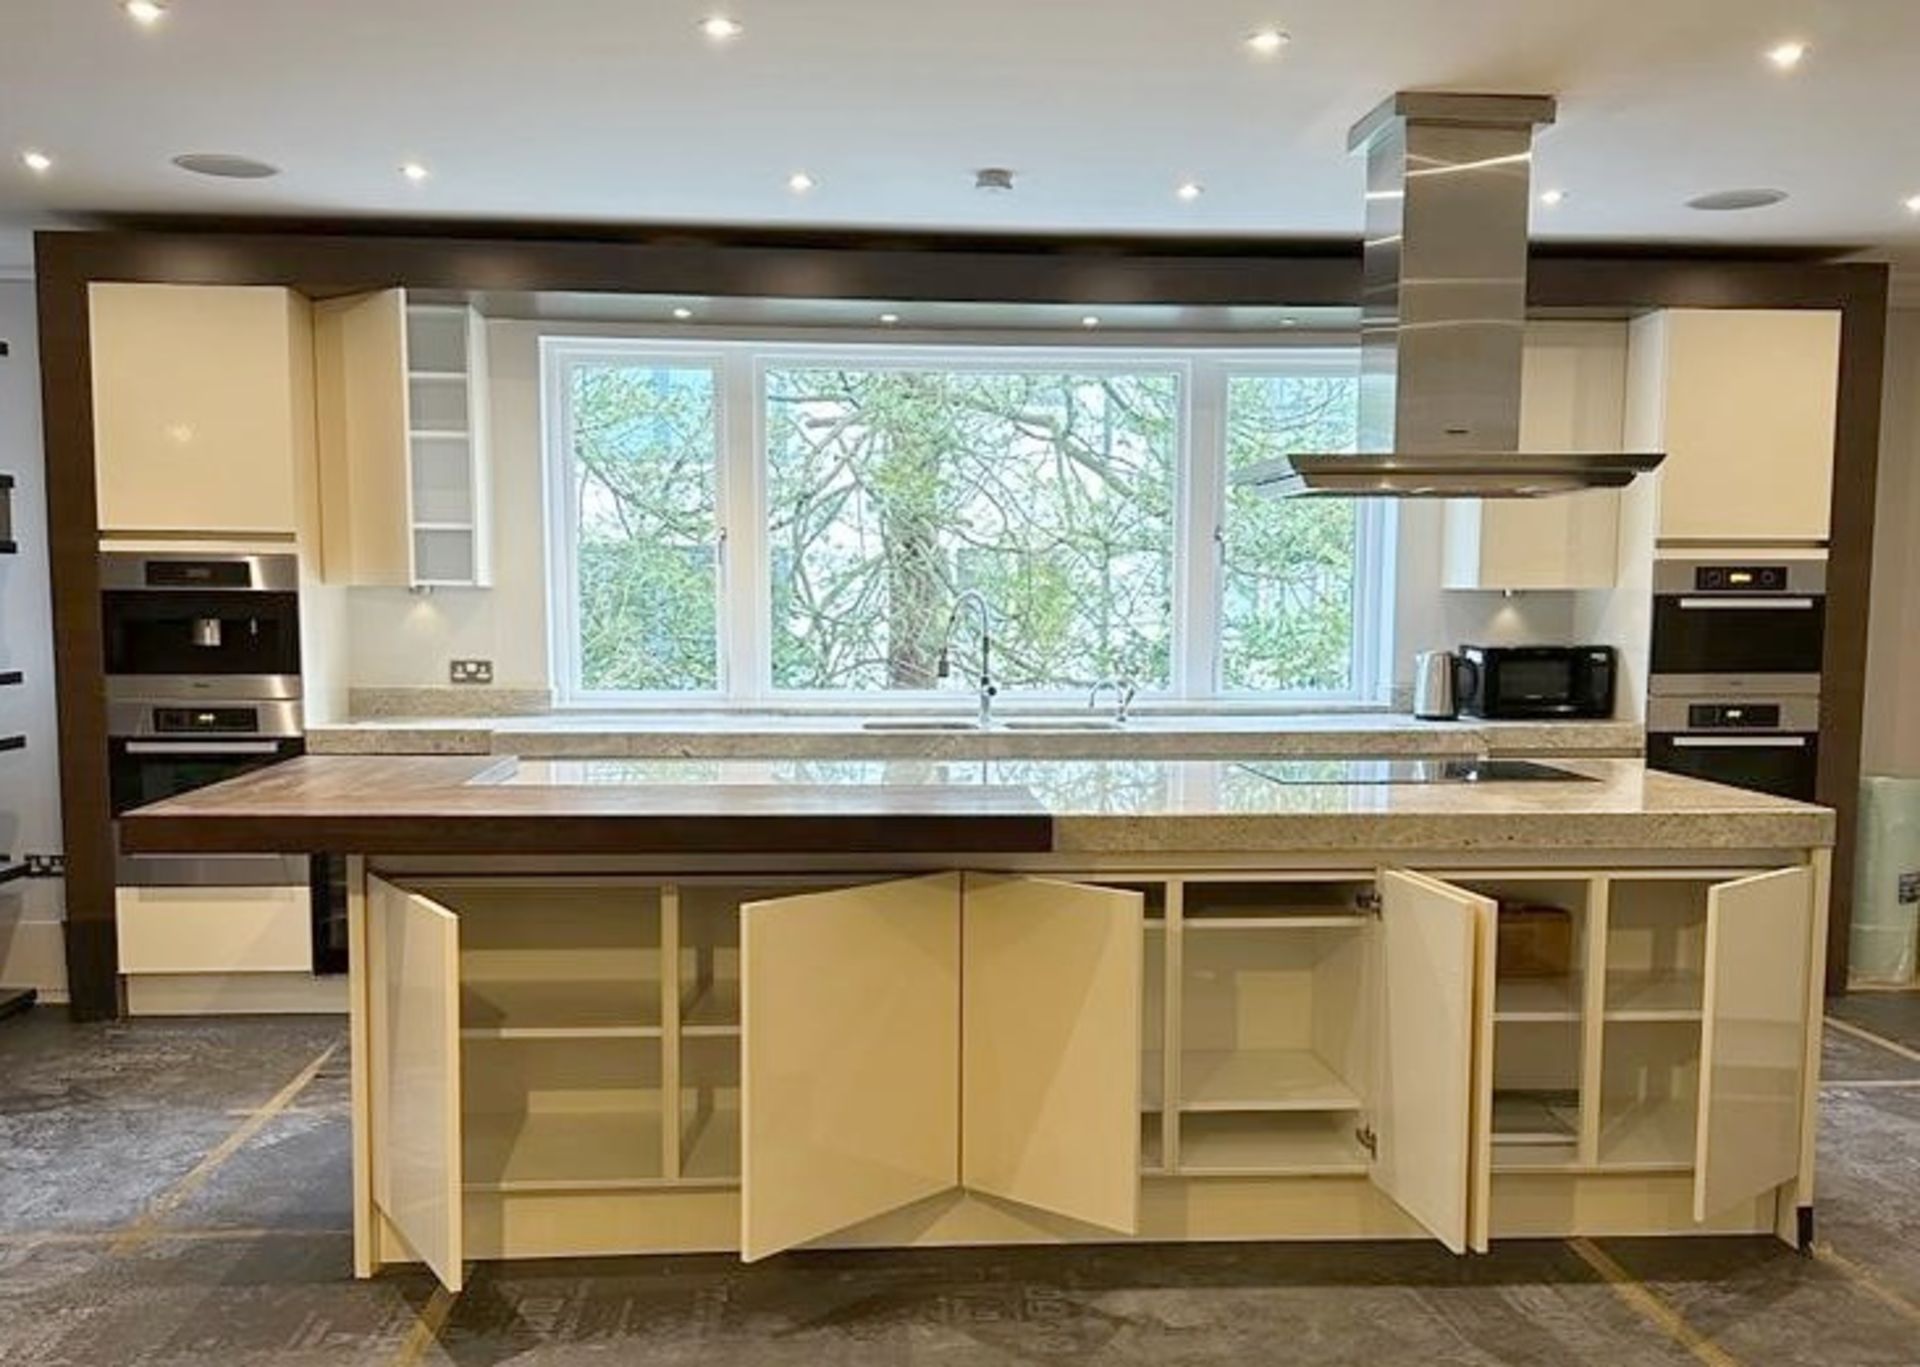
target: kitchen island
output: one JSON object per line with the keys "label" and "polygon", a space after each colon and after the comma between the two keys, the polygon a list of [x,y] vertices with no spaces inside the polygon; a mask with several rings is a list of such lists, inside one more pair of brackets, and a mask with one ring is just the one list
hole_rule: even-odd
{"label": "kitchen island", "polygon": [[1450,761],[518,760],[314,756],[166,801],[126,817],[122,843],[138,852],[327,850],[352,856],[356,1270],[423,1260],[451,1287],[469,1259],[728,1249],[753,1259],[794,1247],[1110,1240],[1433,1237],[1462,1253],[1503,1237],[1709,1232],[1811,1237],[1813,1137],[1831,812],[1603,760],[1568,761],[1543,775]]}

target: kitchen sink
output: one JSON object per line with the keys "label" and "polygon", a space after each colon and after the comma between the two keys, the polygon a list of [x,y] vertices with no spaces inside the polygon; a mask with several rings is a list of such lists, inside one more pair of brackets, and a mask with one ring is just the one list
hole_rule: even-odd
{"label": "kitchen sink", "polygon": [[868,719],[862,722],[862,730],[877,732],[903,732],[907,733],[946,732],[964,733],[977,732],[981,729],[977,721],[958,719],[934,718],[886,718],[882,719]]}

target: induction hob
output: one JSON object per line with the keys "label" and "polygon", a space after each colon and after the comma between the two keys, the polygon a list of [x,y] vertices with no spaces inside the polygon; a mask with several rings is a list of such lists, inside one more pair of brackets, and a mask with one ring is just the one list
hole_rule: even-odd
{"label": "induction hob", "polygon": [[1469,758],[1368,758],[1241,761],[1239,767],[1275,783],[1293,785],[1376,785],[1526,782],[1596,782],[1587,775],[1528,760]]}

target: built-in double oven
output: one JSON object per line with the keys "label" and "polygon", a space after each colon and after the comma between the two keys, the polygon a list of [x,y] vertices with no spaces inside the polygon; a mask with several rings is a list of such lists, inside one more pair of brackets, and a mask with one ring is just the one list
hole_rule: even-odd
{"label": "built-in double oven", "polygon": [[[107,693],[111,803],[113,815],[304,754],[297,561],[292,554],[218,554],[109,552],[102,557],[102,624]],[[336,873],[327,862],[292,853],[279,855],[203,856],[117,856],[116,881],[120,886],[308,887],[314,891],[316,964],[335,965],[344,949]]]}
{"label": "built-in double oven", "polygon": [[1734,559],[1664,558],[1656,563],[1648,709],[1648,762],[1656,768],[1808,801],[1816,797],[1825,619],[1825,560],[1805,553]]}

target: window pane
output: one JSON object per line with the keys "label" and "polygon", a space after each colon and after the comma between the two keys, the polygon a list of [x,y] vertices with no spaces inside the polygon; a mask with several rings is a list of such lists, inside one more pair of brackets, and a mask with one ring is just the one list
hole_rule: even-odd
{"label": "window pane", "polygon": [[[1358,502],[1350,499],[1271,499],[1233,485],[1230,477],[1226,500],[1221,611],[1221,679],[1228,691],[1349,691],[1354,687],[1353,662]],[[1302,451],[1338,452],[1356,449],[1357,380],[1349,375],[1233,376],[1228,387],[1228,474],[1258,462]]]}
{"label": "window pane", "polygon": [[[1007,373],[809,366],[769,370],[766,419],[774,685],[784,689],[921,689],[934,687],[947,620],[959,592],[981,591],[997,613],[994,675],[1003,688],[1085,687],[1107,676],[1130,675],[1146,688],[1169,685],[1178,385],[1174,374]],[[974,668],[975,630],[968,626],[953,649],[955,676]]]}
{"label": "window pane", "polygon": [[570,478],[575,492],[580,688],[587,690],[714,690],[718,685],[716,618],[716,381],[711,369],[594,361],[572,365],[567,372],[572,438]]}

